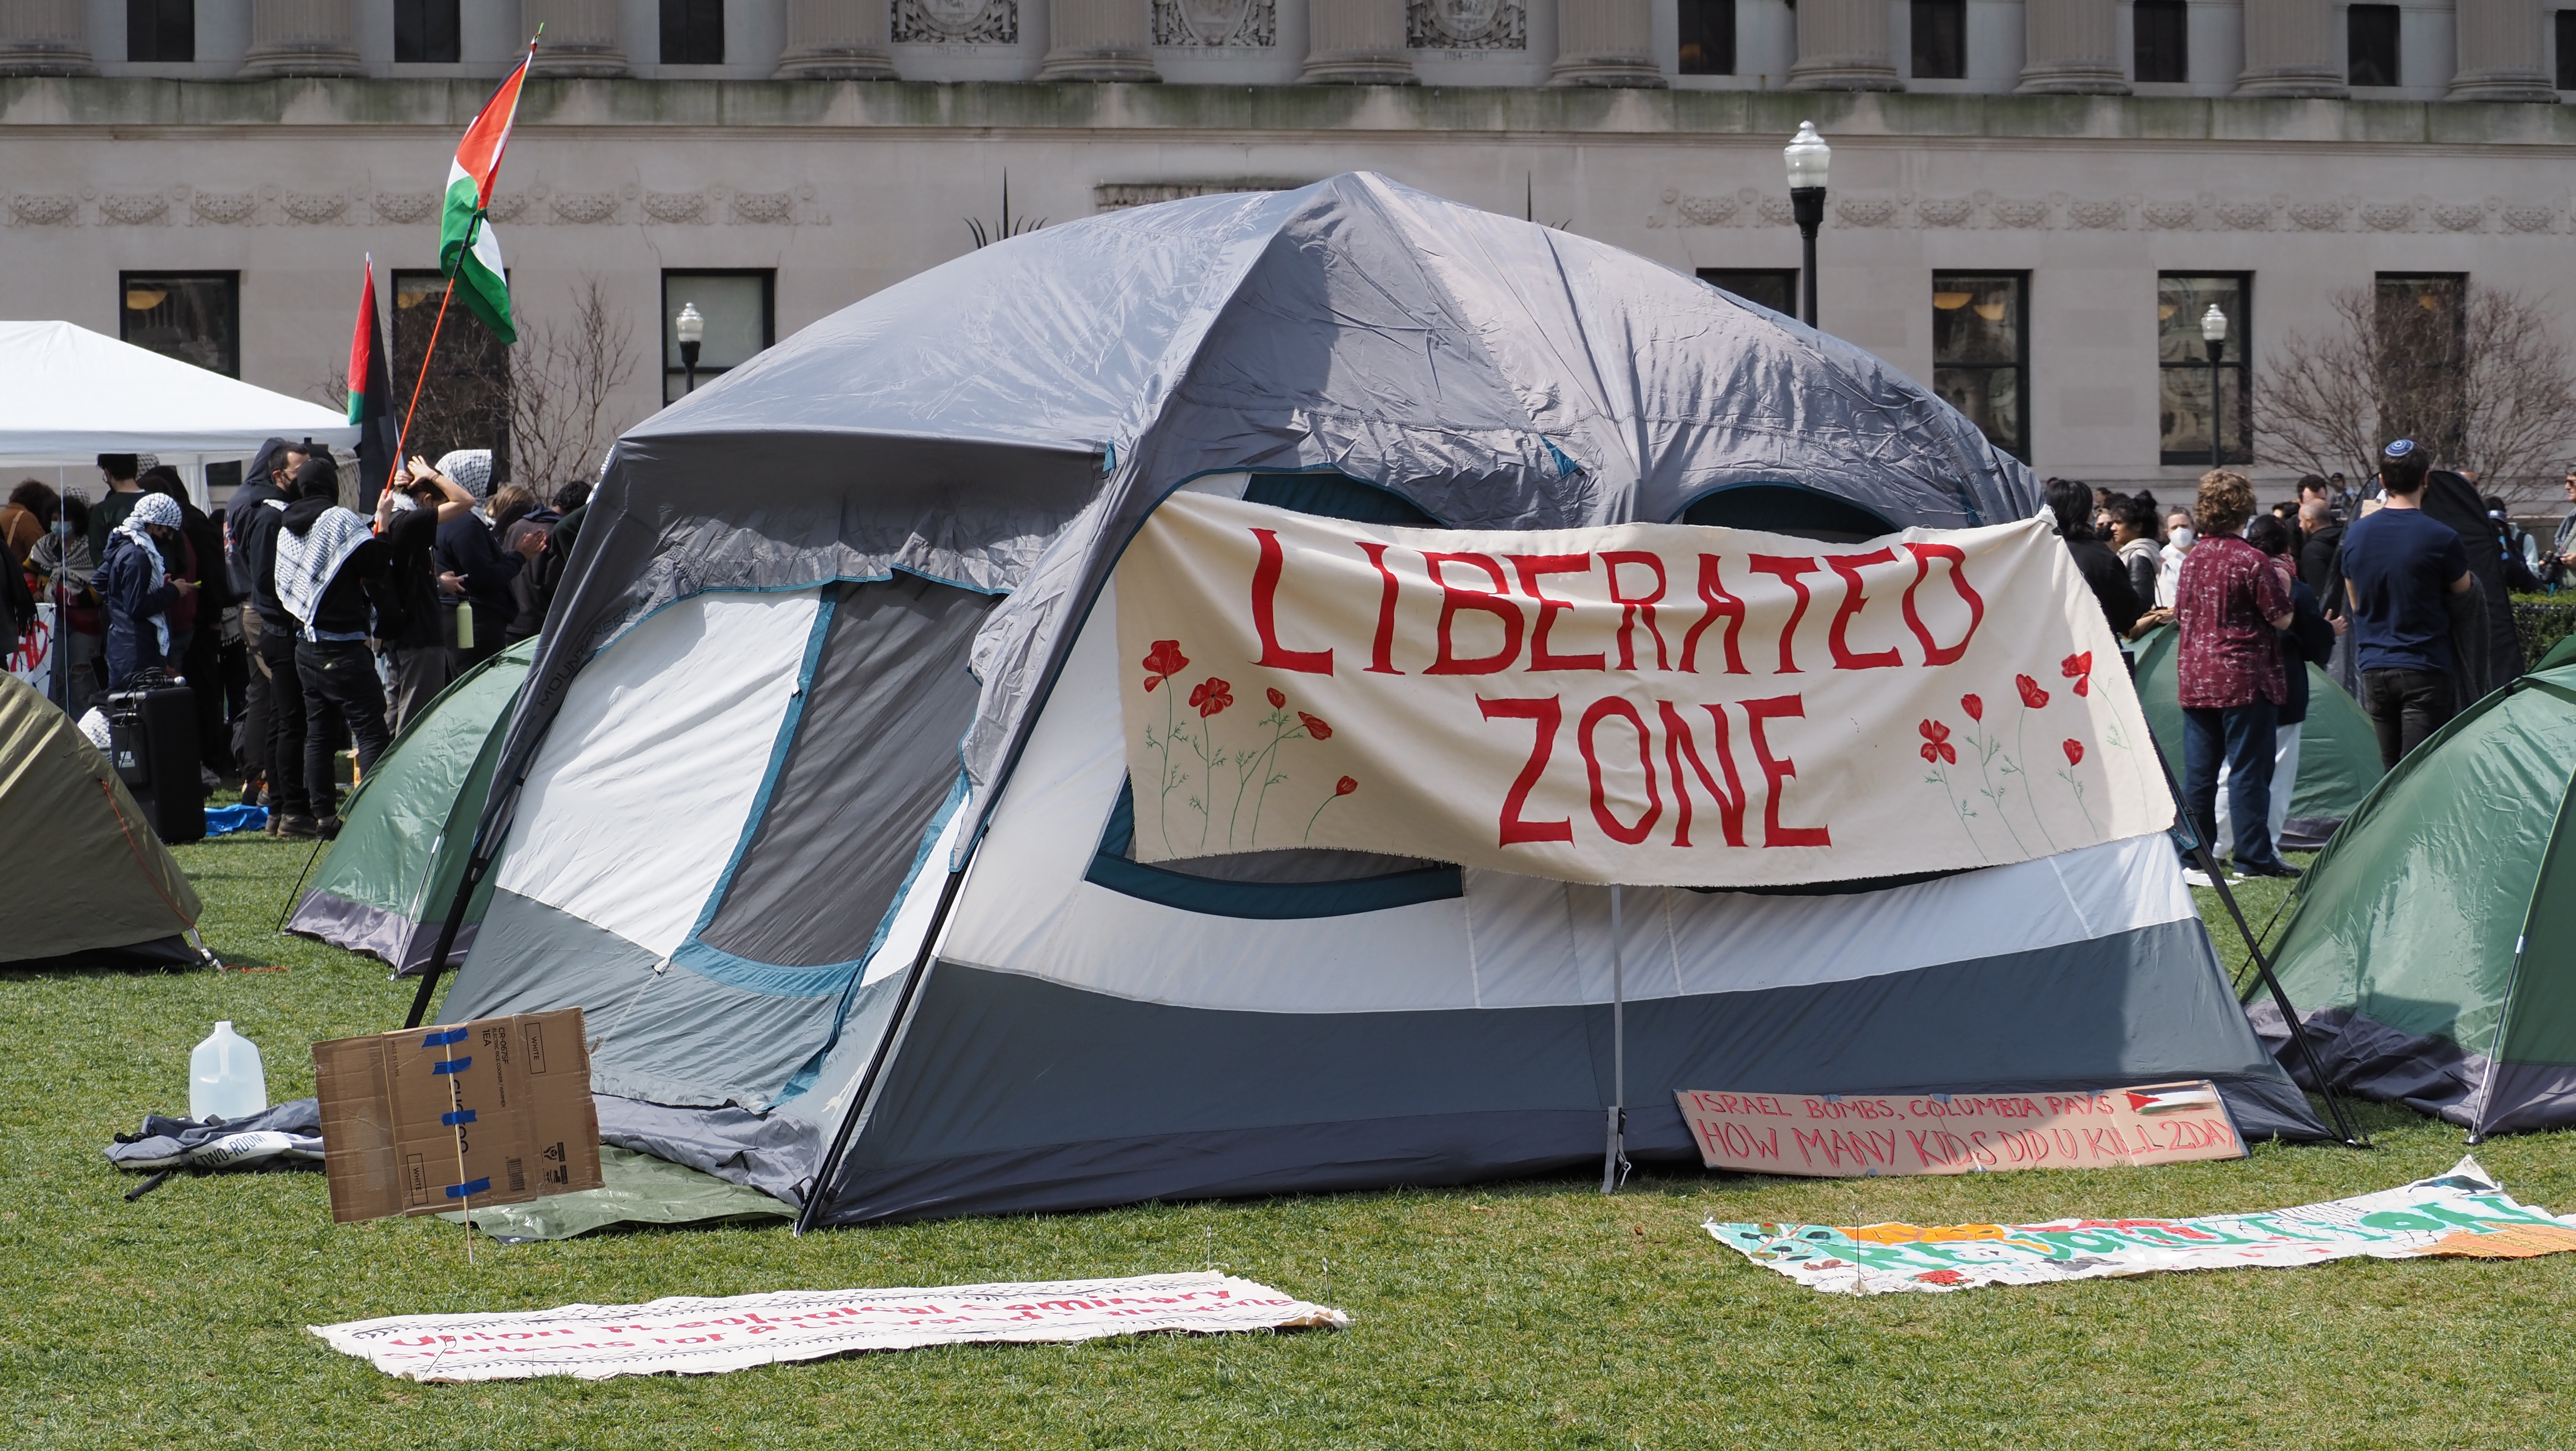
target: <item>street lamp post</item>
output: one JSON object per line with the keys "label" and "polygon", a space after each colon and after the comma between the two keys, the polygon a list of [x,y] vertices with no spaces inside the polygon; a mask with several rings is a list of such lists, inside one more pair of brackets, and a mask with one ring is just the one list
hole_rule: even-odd
{"label": "street lamp post", "polygon": [[1817,238],[1824,212],[1830,149],[1814,128],[1812,121],[1802,121],[1797,134],[1784,150],[1793,214],[1803,238],[1803,265],[1801,277],[1802,320],[1813,329],[1818,323]]}
{"label": "street lamp post", "polygon": [[2228,320],[2218,306],[2213,303],[2201,318],[2200,325],[2209,364],[2212,393],[2210,426],[2212,431],[2211,466],[2214,471],[2223,465],[2222,395],[2221,390],[2220,364],[2224,351]]}
{"label": "street lamp post", "polygon": [[694,391],[694,374],[699,358],[705,330],[704,319],[691,302],[685,302],[674,320],[674,333],[678,343],[684,368],[684,395]]}

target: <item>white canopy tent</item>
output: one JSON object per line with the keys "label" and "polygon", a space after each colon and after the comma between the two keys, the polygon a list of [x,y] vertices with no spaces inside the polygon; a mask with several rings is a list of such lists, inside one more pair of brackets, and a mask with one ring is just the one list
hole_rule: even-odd
{"label": "white canopy tent", "polygon": [[310,439],[345,450],[355,446],[361,431],[328,407],[280,394],[60,321],[0,321],[0,470],[54,469],[57,480],[96,493],[94,458],[101,453],[149,454],[178,469],[199,507],[212,507],[204,472],[207,462],[251,458],[267,438]]}

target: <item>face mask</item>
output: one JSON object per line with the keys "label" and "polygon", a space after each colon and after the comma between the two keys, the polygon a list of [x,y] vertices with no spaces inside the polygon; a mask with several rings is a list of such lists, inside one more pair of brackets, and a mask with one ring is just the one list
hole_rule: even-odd
{"label": "face mask", "polygon": [[2196,531],[2189,527],[2179,527],[2171,532],[2170,538],[2175,547],[2188,550],[2196,540]]}

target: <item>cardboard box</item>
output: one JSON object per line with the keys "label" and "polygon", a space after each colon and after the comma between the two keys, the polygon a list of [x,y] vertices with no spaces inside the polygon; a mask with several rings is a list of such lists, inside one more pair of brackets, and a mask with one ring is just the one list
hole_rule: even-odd
{"label": "cardboard box", "polygon": [[319,1043],[313,1047],[329,1190],[337,1223],[522,1202],[548,1194],[601,1187],[597,1127],[581,1010],[574,1009],[471,1021]]}

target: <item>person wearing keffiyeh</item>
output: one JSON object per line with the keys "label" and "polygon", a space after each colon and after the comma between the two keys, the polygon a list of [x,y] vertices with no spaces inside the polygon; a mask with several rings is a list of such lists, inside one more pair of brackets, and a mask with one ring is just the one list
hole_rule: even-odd
{"label": "person wearing keffiyeh", "polygon": [[108,536],[108,556],[92,580],[107,608],[109,620],[106,642],[110,689],[122,689],[147,669],[171,669],[171,630],[168,616],[171,606],[195,585],[172,577],[163,558],[162,542],[177,545],[183,516],[177,504],[162,494],[143,494]]}
{"label": "person wearing keffiyeh", "polygon": [[334,754],[344,728],[355,739],[360,772],[372,770],[388,739],[384,693],[369,640],[399,633],[401,602],[388,575],[386,556],[366,517],[336,504],[332,492],[305,493],[285,508],[276,537],[273,573],[276,595],[298,627],[293,659],[306,711],[303,757],[305,793],[322,838],[334,837],[338,828]]}

